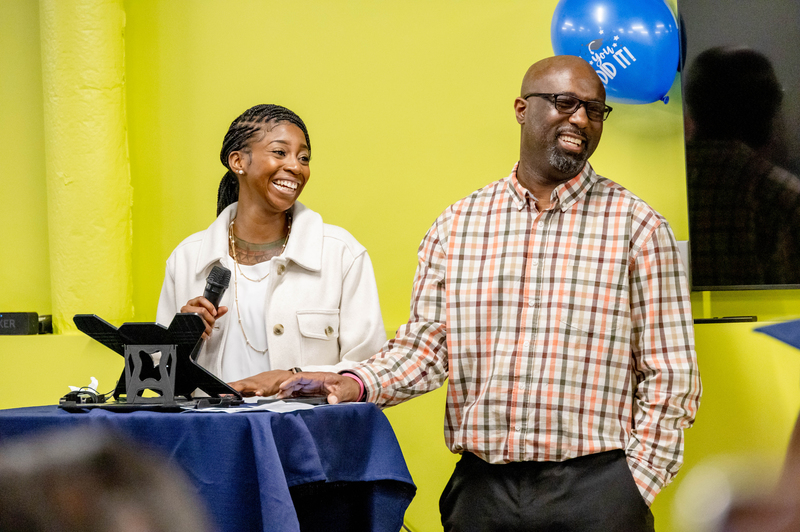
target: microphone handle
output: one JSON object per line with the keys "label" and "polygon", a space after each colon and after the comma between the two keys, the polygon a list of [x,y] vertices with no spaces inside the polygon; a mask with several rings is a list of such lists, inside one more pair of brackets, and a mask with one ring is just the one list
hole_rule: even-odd
{"label": "microphone handle", "polygon": [[213,304],[216,309],[218,309],[221,299],[227,287],[211,282],[207,282],[205,290],[203,295],[207,300]]}

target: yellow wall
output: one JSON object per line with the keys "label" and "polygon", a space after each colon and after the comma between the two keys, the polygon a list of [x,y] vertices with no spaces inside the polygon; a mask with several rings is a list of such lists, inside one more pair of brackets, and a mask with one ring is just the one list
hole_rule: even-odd
{"label": "yellow wall", "polygon": [[[229,121],[254,103],[277,102],[292,108],[307,121],[312,141],[312,180],[301,198],[328,221],[348,228],[368,249],[374,261],[387,329],[394,329],[405,320],[418,243],[433,220],[447,205],[483,185],[508,174],[518,154],[519,129],[511,108],[524,72],[533,61],[550,54],[549,21],[556,2],[425,2],[237,2],[238,9],[225,9],[229,2],[128,1],[127,60],[131,169],[134,188],[134,270],[136,316],[143,319],[153,318],[166,256],[190,232],[203,229],[213,220],[216,188],[223,171],[217,156]],[[686,236],[680,98],[674,98],[672,105],[618,106],[594,160],[598,169],[647,198]]]}
{"label": "yellow wall", "polygon": [[[548,24],[557,1],[405,1],[278,2],[258,0],[128,0],[126,8],[125,50],[128,128],[133,200],[133,279],[136,320],[153,320],[166,257],[182,238],[207,226],[214,217],[216,188],[223,171],[217,155],[229,122],[252,104],[275,102],[295,110],[308,124],[313,145],[312,180],[301,199],[331,223],[345,226],[369,249],[375,265],[386,329],[393,330],[406,319],[417,245],[432,221],[446,205],[492,180],[506,176],[517,157],[519,132],[511,107],[527,65],[551,53]],[[36,0],[0,1],[0,124],[2,246],[0,310],[51,312],[43,153],[42,97],[38,7]],[[706,391],[697,424],[687,435],[685,472],[715,453],[754,451],[781,456],[800,403],[800,359],[794,351],[751,331],[753,324],[697,326],[698,352]],[[688,238],[684,179],[681,101],[676,84],[670,93],[670,104],[616,105],[593,162],[596,169],[639,194],[669,219],[679,240]],[[42,338],[0,338],[0,408],[53,403],[72,385],[86,384],[90,375],[98,376],[102,390],[111,389],[121,368],[121,358],[80,335]],[[420,491],[408,512],[409,527],[417,531],[439,530],[437,500],[454,460],[442,443],[443,393],[439,391],[388,411]],[[800,314],[798,291],[692,295],[695,315],[758,314],[761,319],[779,319]],[[677,487],[673,484],[655,501],[658,531],[674,530],[669,511]]]}
{"label": "yellow wall", "polygon": [[40,56],[38,2],[29,0],[7,0],[0,3],[0,111],[0,231],[0,312],[36,312],[43,314],[51,314],[48,243],[44,145],[42,77]]}

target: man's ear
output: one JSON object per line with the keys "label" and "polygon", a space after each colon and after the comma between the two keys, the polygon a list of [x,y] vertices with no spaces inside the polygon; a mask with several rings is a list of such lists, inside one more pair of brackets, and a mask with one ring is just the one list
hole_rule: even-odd
{"label": "man's ear", "polygon": [[525,114],[527,109],[528,103],[524,98],[519,97],[515,99],[514,105],[517,122],[522,125],[525,121]]}

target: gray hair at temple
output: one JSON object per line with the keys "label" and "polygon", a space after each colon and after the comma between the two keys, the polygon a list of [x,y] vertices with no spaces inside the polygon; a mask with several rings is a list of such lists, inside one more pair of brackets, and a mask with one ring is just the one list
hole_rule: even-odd
{"label": "gray hair at temple", "polygon": [[136,444],[119,435],[83,427],[65,431],[55,431],[3,442],[0,448],[0,531],[31,532],[37,531],[92,532],[151,532],[210,531],[205,512],[183,473],[142,444]]}

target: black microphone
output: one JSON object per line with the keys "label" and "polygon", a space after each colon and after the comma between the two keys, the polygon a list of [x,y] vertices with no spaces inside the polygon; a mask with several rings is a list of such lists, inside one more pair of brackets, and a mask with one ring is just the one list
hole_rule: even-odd
{"label": "black microphone", "polygon": [[231,275],[231,271],[224,266],[216,265],[207,278],[207,281],[203,296],[217,308],[222,297],[226,289],[228,288]]}

